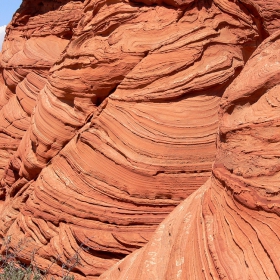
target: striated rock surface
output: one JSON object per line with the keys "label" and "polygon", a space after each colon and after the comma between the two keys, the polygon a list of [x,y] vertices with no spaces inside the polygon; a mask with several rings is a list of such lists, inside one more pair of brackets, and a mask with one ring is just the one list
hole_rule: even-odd
{"label": "striated rock surface", "polygon": [[[52,3],[47,0],[45,4],[39,1],[24,1],[20,8],[14,16],[12,21],[7,27],[7,35],[3,48],[1,58],[1,78],[0,89],[1,93],[0,102],[0,147],[0,177],[3,178],[6,169],[17,165],[17,160],[13,158],[21,140],[28,129],[30,125],[32,112],[36,104],[38,95],[40,91],[46,83],[50,68],[57,60],[66,47],[71,36],[72,29],[76,26],[82,14],[82,2],[80,1],[69,3],[66,1]],[[1,192],[2,197],[5,191],[2,186]],[[12,171],[8,170],[8,175]]]}
{"label": "striated rock surface", "polygon": [[211,178],[198,190],[177,207],[164,221],[158,228],[148,244],[103,274],[99,279],[280,279],[279,224],[279,114],[279,99],[280,71],[278,66],[280,57],[280,32],[276,32],[263,43],[251,57],[244,69],[226,91],[221,101],[220,119],[217,155]]}
{"label": "striated rock surface", "polygon": [[[20,252],[21,260],[28,263],[31,259],[32,252],[36,251],[35,261],[43,269],[49,267],[52,274],[58,277],[62,272],[59,265],[52,265],[52,259],[58,257],[65,263],[78,251],[81,259],[73,271],[77,279],[96,279],[108,269],[102,279],[143,279],[190,279],[216,278],[241,279],[244,265],[252,280],[256,276],[251,271],[255,264],[247,248],[248,244],[261,244],[257,238],[247,241],[233,230],[248,231],[241,226],[242,212],[250,220],[244,223],[248,227],[261,214],[248,205],[268,205],[267,201],[257,199],[255,193],[247,206],[235,188],[235,178],[246,186],[246,195],[255,189],[243,180],[259,180],[267,161],[277,167],[274,153],[264,155],[265,159],[247,158],[252,154],[245,149],[253,143],[255,150],[264,143],[257,143],[258,132],[251,131],[252,125],[259,121],[258,131],[265,133],[262,124],[274,111],[263,107],[263,103],[252,102],[255,91],[259,99],[267,86],[271,88],[277,85],[277,60],[270,49],[277,51],[277,34],[262,45],[241,74],[242,68],[261,42],[278,28],[279,2],[268,1],[269,8],[261,1],[231,1],[227,0],[203,1],[139,1],[135,2],[94,0],[80,1],[36,1],[24,0],[9,26],[1,57],[0,98],[0,198],[0,233],[2,237],[12,236],[11,247],[16,247],[20,240],[28,239],[28,246]],[[164,222],[153,236],[155,229],[173,209],[188,197]],[[112,266],[129,254],[133,254],[120,264]],[[223,95],[219,129],[219,105]],[[261,141],[271,143],[268,137],[260,136]],[[242,133],[235,127],[244,122]],[[215,165],[211,174],[217,146],[218,150]],[[250,161],[258,167],[250,171]],[[268,278],[278,274],[265,272]],[[244,251],[242,260],[237,248]],[[261,267],[267,269],[268,259]],[[268,58],[262,55],[268,48]],[[185,226],[186,237],[181,230]],[[233,239],[236,233],[240,241]],[[259,194],[266,192],[260,188]],[[218,132],[220,140],[216,143]]]}

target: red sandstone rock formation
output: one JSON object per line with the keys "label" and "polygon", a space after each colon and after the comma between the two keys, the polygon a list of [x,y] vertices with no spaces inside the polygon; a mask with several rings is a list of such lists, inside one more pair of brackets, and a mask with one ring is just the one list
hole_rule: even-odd
{"label": "red sandstone rock formation", "polygon": [[[81,15],[83,5],[80,1],[69,3],[66,1],[57,1],[53,3],[48,2],[44,3],[39,1],[24,1],[20,8],[14,16],[12,21],[7,28],[7,35],[3,47],[1,59],[1,78],[0,89],[1,93],[0,102],[0,141],[1,145],[0,154],[0,177],[3,178],[5,167],[7,176],[17,177],[13,167],[18,165],[18,159],[13,157],[20,142],[30,125],[32,112],[37,102],[38,94],[46,83],[50,68],[57,60],[66,47],[71,36],[72,29],[76,26]],[[3,187],[1,191],[3,196],[4,191]],[[10,184],[8,178],[6,183]]]}
{"label": "red sandstone rock formation", "polygon": [[[211,175],[211,168],[215,158],[219,102],[225,90],[220,128],[217,159],[211,180],[182,204],[158,229],[151,243],[125,260],[118,269],[114,267],[101,277],[112,279],[125,279],[126,275],[135,279],[150,277],[157,279],[190,279],[202,279],[212,273],[214,278],[226,276],[231,280],[242,271],[241,266],[248,265],[248,275],[252,275],[246,257],[235,257],[241,265],[236,274],[231,274],[224,268],[233,269],[232,261],[223,256],[223,264],[216,263],[221,256],[215,246],[231,247],[222,243],[210,244],[210,235],[228,236],[233,230],[224,226],[225,220],[220,209],[230,207],[227,203],[235,203],[234,199],[229,200],[220,185],[231,186],[221,177],[235,170],[241,181],[246,177],[243,173],[249,162],[241,140],[250,145],[250,130],[247,136],[236,134],[236,140],[226,140],[233,123],[241,118],[237,110],[255,110],[252,106],[236,105],[239,99],[243,101],[251,94],[250,89],[254,86],[257,91],[267,84],[261,79],[243,85],[237,80],[231,85],[257,46],[279,27],[277,9],[266,8],[262,1],[231,1],[227,0],[203,1],[140,1],[136,3],[124,1],[31,1],[25,0],[9,26],[1,57],[0,98],[0,156],[1,197],[0,232],[2,236],[12,236],[12,245],[16,246],[20,239],[29,238],[29,247],[21,253],[21,259],[29,263],[32,250],[37,250],[36,262],[45,269],[58,254],[63,262],[69,259],[82,244],[88,245],[89,251],[81,251],[81,262],[75,269],[76,279],[94,279],[121,259],[147,243],[158,225],[178,204],[202,185]],[[243,202],[242,210],[231,209],[241,220],[239,211],[245,215],[248,211]],[[175,218],[171,237],[164,229]],[[54,276],[61,273],[59,266],[53,265],[50,269]],[[165,253],[149,249],[160,242]],[[189,227],[187,236],[175,232],[185,226]],[[226,223],[238,223],[231,212]],[[251,78],[256,73],[251,61],[246,68],[252,69]],[[172,266],[172,260],[179,261],[178,270]],[[277,2],[267,1],[268,6],[277,7]],[[232,158],[236,148],[241,158]],[[247,254],[245,241],[239,246]],[[174,252],[178,245],[185,251]],[[259,169],[254,171],[254,176],[262,174]],[[219,214],[213,215],[215,206]],[[161,234],[168,236],[160,241]],[[182,265],[188,264],[194,271]],[[270,75],[264,72],[264,79]],[[168,244],[176,244],[172,249]]]}
{"label": "red sandstone rock formation", "polygon": [[217,155],[211,178],[198,190],[177,207],[158,228],[148,244],[103,274],[99,279],[235,279],[279,279],[280,274],[279,227],[279,133],[279,101],[280,70],[279,66],[280,54],[280,32],[276,32],[264,42],[253,55],[241,73],[229,87],[226,91],[221,101],[220,120]]}

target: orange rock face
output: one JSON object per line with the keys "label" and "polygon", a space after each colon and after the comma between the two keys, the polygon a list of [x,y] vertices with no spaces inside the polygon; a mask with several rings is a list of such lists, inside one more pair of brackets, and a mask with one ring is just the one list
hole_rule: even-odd
{"label": "orange rock face", "polygon": [[[31,116],[38,100],[38,94],[45,86],[50,67],[56,62],[67,45],[69,40],[69,26],[75,27],[82,14],[82,3],[78,1],[71,4],[64,0],[64,6],[62,3],[50,4],[45,4],[52,6],[47,8],[43,2],[37,1],[24,1],[20,8],[7,28],[7,35],[3,48],[1,58],[1,80],[0,89],[1,93],[0,102],[0,140],[1,146],[0,155],[0,178],[13,177],[12,181],[17,180],[17,174],[10,174],[14,172],[14,166],[18,166],[18,159],[13,157],[25,133],[29,128],[31,121]],[[8,178],[2,185],[12,184]],[[3,197],[5,190],[2,186],[1,192]],[[46,22],[54,22],[51,26],[46,24]]]}
{"label": "orange rock face", "polygon": [[[12,236],[12,246],[16,247],[20,240],[28,238],[28,247],[20,252],[20,259],[30,263],[32,252],[36,250],[36,262],[43,269],[49,267],[53,258],[58,256],[64,263],[79,250],[80,260],[74,271],[76,279],[110,279],[205,279],[215,278],[242,279],[246,270],[247,279],[277,279],[280,270],[275,263],[277,259],[277,239],[277,158],[277,67],[278,37],[277,2],[268,1],[275,13],[261,1],[184,1],[170,0],[163,2],[146,0],[135,3],[124,1],[35,1],[24,0],[9,26],[1,57],[0,98],[0,198],[0,236]],[[58,277],[62,272],[58,265],[51,265],[50,272]],[[273,35],[254,52],[260,43],[271,34]],[[81,250],[81,244],[87,246],[89,250]]]}
{"label": "orange rock face", "polygon": [[276,32],[266,40],[262,44],[252,56],[241,73],[227,89],[221,101],[220,119],[217,155],[211,178],[199,189],[178,206],[160,225],[148,244],[103,274],[99,279],[279,279],[280,273],[279,231],[279,187],[278,183],[279,173],[279,86],[280,71],[278,65],[280,57],[280,32]]}

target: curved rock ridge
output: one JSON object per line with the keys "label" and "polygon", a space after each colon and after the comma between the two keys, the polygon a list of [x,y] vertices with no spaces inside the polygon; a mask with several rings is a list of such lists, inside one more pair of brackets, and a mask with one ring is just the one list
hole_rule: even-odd
{"label": "curved rock ridge", "polygon": [[251,1],[253,0],[239,0],[251,13],[255,22],[259,29],[262,38],[265,38],[270,35],[279,30],[280,20],[280,5],[279,1],[268,0],[268,1],[257,0]]}
{"label": "curved rock ridge", "polygon": [[[109,101],[106,107],[99,116],[93,120],[91,127],[82,132],[65,147],[40,174],[36,182],[31,185],[34,190],[22,209],[17,221],[21,229],[26,233],[36,232],[34,237],[43,252],[48,251],[48,260],[59,253],[66,257],[76,250],[82,242],[92,249],[91,255],[85,254],[80,270],[87,275],[98,275],[120,258],[145,244],[155,228],[174,207],[185,197],[192,193],[210,174],[208,170],[211,164],[213,155],[208,149],[213,145],[206,142],[207,138],[211,141],[212,135],[208,136],[208,132],[203,126],[192,138],[188,137],[192,119],[187,108],[197,102],[203,100],[204,105],[196,109],[201,115],[201,122],[217,118],[212,115],[212,106],[216,107],[219,99],[211,96],[207,99],[198,96],[178,102],[156,105],[140,103],[126,105],[121,102]],[[42,228],[40,224],[27,222],[31,217],[40,222],[48,221],[57,226],[58,233],[53,236],[46,238],[49,227]],[[197,148],[189,149],[186,144],[190,142],[194,143],[196,135],[201,137],[206,132],[204,143],[196,143],[204,151],[203,160],[197,153]],[[52,242],[58,238],[62,240],[69,230],[71,233],[71,243],[68,239],[64,241],[64,250],[53,248]],[[164,109],[169,116],[173,111],[173,118],[167,122],[166,116],[158,113]],[[180,123],[175,134],[170,132],[171,127],[175,127]],[[191,161],[197,158],[197,166],[191,166]],[[210,116],[204,116],[206,107]],[[18,238],[23,237],[20,232],[16,231]],[[110,256],[109,260],[103,259],[104,255]],[[175,107],[178,112],[174,115]],[[124,120],[120,124],[119,119]]]}
{"label": "curved rock ridge", "polygon": [[[13,171],[13,166],[18,164],[17,158],[13,158],[22,138],[29,127],[33,110],[37,102],[37,96],[46,84],[50,68],[57,60],[66,47],[69,41],[69,24],[74,28],[77,24],[79,18],[80,20],[83,5],[81,1],[75,2],[71,4],[66,1],[63,3],[50,4],[42,6],[40,1],[24,1],[7,28],[7,35],[3,47],[1,58],[1,74],[0,89],[1,93],[0,104],[0,141],[1,145],[0,154],[0,177],[3,178],[6,169],[7,176],[17,177]],[[0,196],[5,194],[4,187],[11,181],[7,180],[2,185]],[[60,8],[58,12],[51,10]],[[46,22],[53,23],[50,27]]]}
{"label": "curved rock ridge", "polygon": [[7,104],[3,106],[0,112],[0,129],[1,133],[0,136],[1,148],[0,152],[1,156],[0,167],[2,169],[0,173],[3,177],[4,170],[12,155],[18,147],[19,143],[28,127],[29,127],[32,110],[36,103],[37,95],[39,91],[44,85],[46,81],[45,76],[45,71],[38,71],[37,75],[35,71],[28,74],[24,80],[17,85],[16,94],[10,98]]}
{"label": "curved rock ridge", "polygon": [[[233,82],[261,41],[277,27],[268,29],[272,14],[256,13],[251,2],[222,0],[208,1],[140,1],[136,3],[125,1],[35,1],[24,0],[9,27],[2,56],[1,98],[0,127],[1,159],[0,164],[1,186],[0,235],[13,237],[11,246],[15,248],[21,239],[28,239],[28,246],[20,252],[20,259],[28,263],[35,249],[37,263],[43,269],[49,267],[56,256],[66,263],[78,250],[81,259],[73,272],[77,279],[97,279],[101,274],[127,255],[133,254],[118,266],[114,267],[101,277],[112,279],[136,279],[144,277],[166,279],[188,279],[196,274],[198,280],[209,275],[217,278],[238,276],[241,270],[235,273],[225,270],[233,261],[223,255],[224,265],[219,265],[220,252],[216,257],[215,245],[207,244],[211,238],[207,235],[214,227],[214,220],[230,236],[230,231],[219,217],[232,201],[234,205],[227,219],[237,215],[241,222],[239,211],[253,215],[244,204],[241,211],[239,205],[222,187],[225,170],[220,171],[222,164],[229,165],[229,174],[235,170],[242,181],[244,176],[240,171],[246,160],[228,156],[227,151],[236,147],[236,142],[216,142],[217,132],[222,140],[227,131],[222,124],[218,132],[218,111],[222,94],[221,122],[233,122],[241,116],[234,111],[236,100],[244,100],[250,92],[242,97],[241,82]],[[178,268],[186,262],[192,270],[176,270],[164,256],[155,264],[149,246],[154,246],[161,240],[153,235],[156,228],[173,209],[187,196],[191,197],[181,204],[192,214],[183,218],[178,209],[166,220],[174,222],[172,237],[160,227],[159,231],[167,236],[162,246],[171,252],[170,258],[180,257]],[[194,242],[193,251],[202,257],[184,256],[189,241],[176,232],[181,226],[180,220],[192,221],[189,237]],[[271,83],[257,78],[252,85],[246,77],[246,84],[257,88]],[[54,277],[62,276],[60,266],[53,264],[50,269]],[[249,260],[234,257],[247,267],[251,278]],[[211,175],[217,144],[219,149],[215,167]],[[226,249],[226,239],[218,245]],[[146,244],[152,238],[151,242],[139,251],[133,252]],[[211,177],[200,191],[195,191]],[[238,248],[245,248],[248,243],[243,242]],[[248,138],[241,136],[240,145]],[[224,235],[217,230],[212,234]],[[47,18],[52,24],[46,25]],[[81,250],[86,245],[89,250]],[[248,77],[255,76],[253,71]]]}
{"label": "curved rock ridge", "polygon": [[[16,166],[11,163],[3,182],[9,185],[16,181],[18,177],[30,180],[35,178],[46,164],[61,150],[94,113],[98,105],[108,96],[114,92],[111,98],[130,101],[157,101],[179,98],[193,92],[201,93],[211,87],[215,96],[221,96],[224,88],[242,67],[245,61],[256,46],[259,37],[256,27],[248,14],[244,13],[237,5],[234,6],[237,12],[234,16],[223,13],[214,5],[210,6],[207,2],[201,3],[184,13],[180,10],[166,8],[161,6],[151,7],[135,6],[130,3],[118,2],[111,5],[104,1],[97,4],[93,1],[88,1],[85,6],[85,16],[80,22],[73,38],[61,58],[52,68],[47,84],[41,92],[25,141],[21,141],[16,157]],[[180,60],[182,56],[186,57],[185,61]],[[150,18],[147,23],[144,18]],[[228,26],[225,22],[231,22]],[[214,137],[212,142],[214,147]]]}
{"label": "curved rock ridge", "polygon": [[247,63],[241,73],[227,89],[221,101],[220,119],[217,156],[214,164],[211,178],[200,188],[179,205],[159,226],[148,244],[141,249],[136,251],[102,275],[99,279],[224,279],[280,279],[279,224],[280,208],[279,189],[279,86],[280,32],[278,31],[262,43]]}

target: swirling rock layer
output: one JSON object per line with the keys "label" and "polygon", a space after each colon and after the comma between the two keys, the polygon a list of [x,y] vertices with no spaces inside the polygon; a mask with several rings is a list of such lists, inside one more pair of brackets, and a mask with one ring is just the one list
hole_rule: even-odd
{"label": "swirling rock layer", "polygon": [[[20,8],[14,16],[12,22],[8,25],[6,39],[3,48],[1,58],[1,76],[2,80],[0,86],[1,91],[0,132],[1,153],[0,168],[0,178],[12,177],[14,181],[17,177],[12,166],[17,166],[18,159],[14,157],[21,140],[28,129],[30,125],[33,110],[37,102],[37,98],[40,91],[46,83],[50,68],[59,57],[67,45],[69,37],[69,24],[74,27],[81,15],[81,8],[83,7],[81,2],[75,2],[71,5],[66,2],[53,4],[49,10],[42,6],[42,2],[24,1]],[[2,185],[1,191],[2,197],[5,192],[4,185],[11,183],[7,179]],[[51,27],[46,25],[46,21],[55,23]],[[59,11],[51,11],[58,9],[59,7]]]}
{"label": "swirling rock layer", "polygon": [[103,274],[99,279],[279,279],[280,274],[279,253],[279,171],[279,70],[278,63],[279,59],[280,33],[278,32],[267,39],[253,55],[241,73],[229,87],[221,100],[220,121],[217,156],[211,178],[198,190],[177,207],[159,227],[148,244]]}
{"label": "swirling rock layer", "polygon": [[[279,165],[273,151],[277,146],[277,135],[264,129],[263,123],[277,114],[277,57],[273,56],[273,50],[278,48],[277,34],[259,47],[258,51],[252,54],[263,39],[273,33],[278,26],[277,13],[266,11],[262,2],[217,0],[213,1],[139,1],[135,3],[124,1],[35,1],[24,0],[8,28],[1,57],[0,104],[0,167],[1,187],[0,232],[3,237],[13,236],[11,246],[15,248],[20,241],[28,239],[28,247],[20,251],[20,259],[27,263],[31,261],[32,252],[36,251],[35,261],[43,269],[48,268],[55,277],[63,275],[59,264],[52,264],[52,259],[58,257],[64,263],[79,252],[79,260],[73,272],[77,279],[95,279],[105,272],[101,277],[105,279],[177,279],[205,279],[215,278],[241,279],[244,270],[249,277],[275,277],[279,271],[272,255],[270,261],[262,256],[264,251],[270,256],[270,251],[265,247],[253,232],[252,239],[246,240],[241,233],[259,225],[258,210],[263,209],[262,216],[273,215],[276,201],[271,204],[266,196],[277,196],[276,176],[267,190],[265,185]],[[268,153],[257,153],[266,143],[274,143]],[[266,231],[276,243],[275,230],[268,222],[271,232]],[[222,106],[219,126],[219,105],[221,101]],[[261,259],[265,262],[257,266],[255,262]],[[154,231],[171,211],[170,216]],[[252,144],[254,149],[249,151],[245,149]],[[269,4],[277,8],[278,2]],[[239,73],[252,55],[244,70]],[[261,185],[253,180],[263,180]],[[113,266],[124,257],[123,262]],[[173,209],[188,197],[178,208]],[[272,90],[267,96],[266,89]]]}

